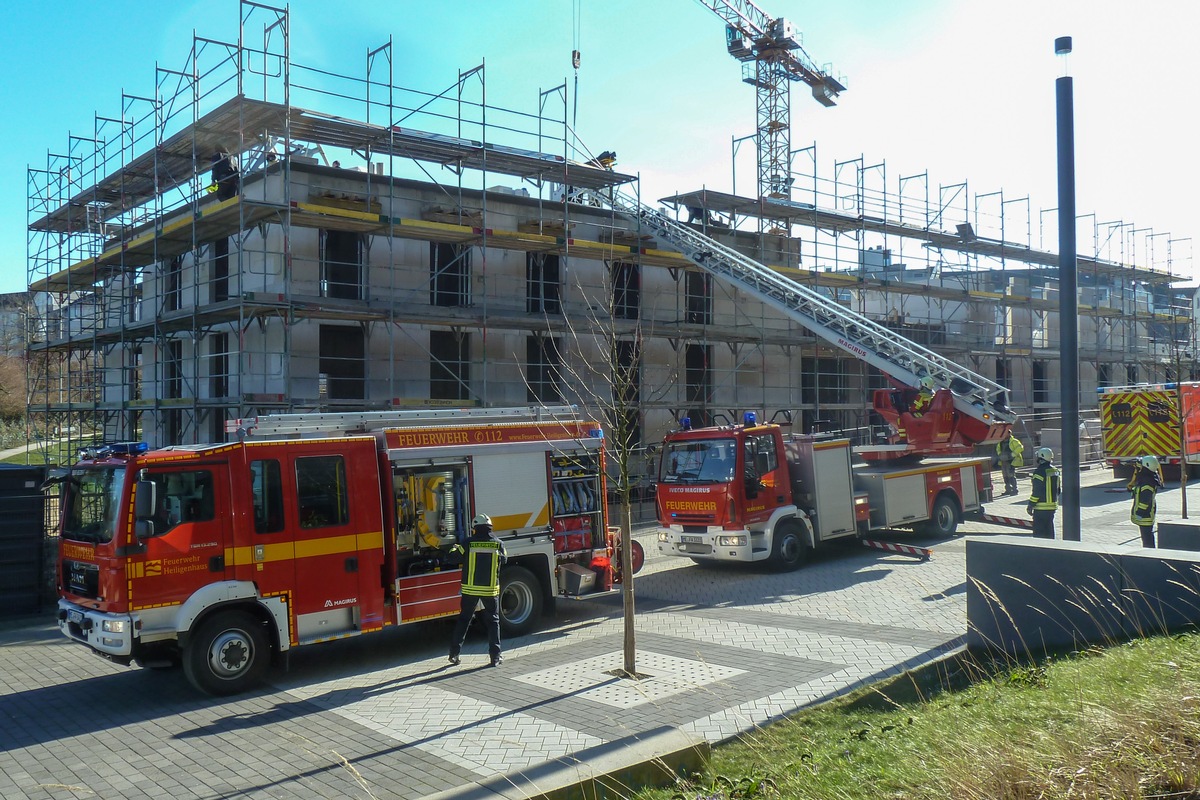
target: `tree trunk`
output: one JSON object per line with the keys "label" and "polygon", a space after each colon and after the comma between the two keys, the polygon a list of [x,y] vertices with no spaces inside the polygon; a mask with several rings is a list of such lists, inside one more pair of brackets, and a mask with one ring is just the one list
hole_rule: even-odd
{"label": "tree trunk", "polygon": [[620,494],[621,532],[621,566],[624,619],[624,671],[629,679],[636,676],[636,650],[634,618],[634,603],[632,541],[632,516],[629,491],[626,487]]}

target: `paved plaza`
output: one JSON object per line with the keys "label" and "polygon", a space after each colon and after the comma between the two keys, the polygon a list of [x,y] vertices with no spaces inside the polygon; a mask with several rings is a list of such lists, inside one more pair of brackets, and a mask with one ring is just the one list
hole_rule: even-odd
{"label": "paved plaza", "polygon": [[[215,699],[195,694],[180,673],[114,666],[60,637],[49,608],[43,617],[0,624],[0,798],[171,798],[175,800],[225,800],[235,798],[327,798],[528,797],[561,782],[565,766],[582,776],[598,766],[646,761],[681,743],[716,743],[799,709],[942,657],[960,647],[966,631],[965,538],[1013,531],[969,522],[955,539],[938,540],[908,535],[891,539],[933,549],[928,561],[853,545],[829,548],[796,573],[774,574],[755,568],[712,569],[658,556],[652,531],[640,533],[648,561],[636,581],[637,682],[613,676],[624,665],[622,606],[618,595],[558,603],[558,614],[532,635],[506,641],[504,665],[488,669],[485,639],[470,638],[458,668],[445,663],[452,622],[439,621],[296,650],[286,671],[272,672],[266,688],[237,698]],[[1139,535],[1128,519],[1129,496],[1111,474],[1097,469],[1082,473],[1083,541],[1136,545]],[[1160,519],[1179,519],[1182,497],[1176,482],[1160,493]],[[988,512],[1023,517],[1023,499],[1009,498],[989,505]],[[1200,488],[1189,497],[1200,518]]]}

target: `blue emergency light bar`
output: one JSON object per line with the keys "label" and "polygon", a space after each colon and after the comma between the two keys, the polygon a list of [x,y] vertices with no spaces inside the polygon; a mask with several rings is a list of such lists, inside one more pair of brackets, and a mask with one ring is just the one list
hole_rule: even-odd
{"label": "blue emergency light bar", "polygon": [[80,460],[95,460],[117,456],[134,456],[148,451],[150,446],[145,442],[114,442],[82,448],[79,455]]}

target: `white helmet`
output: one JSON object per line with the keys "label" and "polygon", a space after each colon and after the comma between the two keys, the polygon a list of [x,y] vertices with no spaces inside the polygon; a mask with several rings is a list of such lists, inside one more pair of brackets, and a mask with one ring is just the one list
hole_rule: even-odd
{"label": "white helmet", "polygon": [[1053,460],[1053,451],[1047,447],[1043,447],[1036,450],[1036,458],[1051,464]]}
{"label": "white helmet", "polygon": [[1154,455],[1146,455],[1139,459],[1141,466],[1148,470],[1156,472],[1159,470],[1159,461]]}
{"label": "white helmet", "polygon": [[473,527],[478,527],[485,526],[489,528],[494,527],[491,518],[485,514],[478,514],[473,518],[472,523]]}
{"label": "white helmet", "polygon": [[926,375],[920,379],[920,388],[928,390],[932,392],[936,387],[936,382],[932,376]]}

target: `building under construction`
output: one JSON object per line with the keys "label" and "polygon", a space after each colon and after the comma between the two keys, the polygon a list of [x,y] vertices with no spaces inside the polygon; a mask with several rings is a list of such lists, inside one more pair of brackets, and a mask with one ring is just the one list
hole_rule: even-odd
{"label": "building under construction", "polygon": [[[29,171],[29,284],[39,316],[30,327],[32,417],[66,439],[145,440],[158,445],[225,440],[228,421],[273,412],[572,402],[601,415],[614,397],[635,407],[639,436],[651,444],[682,415],[719,421],[747,409],[790,413],[795,424],[871,432],[870,392],[888,379],[741,289],[716,280],[604,202],[616,190],[637,196],[639,184],[605,153],[588,153],[570,133],[566,84],[536,93],[527,112],[485,105],[485,68],[465,70],[434,92],[396,86],[390,41],[370,53],[358,75],[339,75],[292,62],[286,10],[243,2],[236,43],[196,37],[180,70],[156,69],[154,98],[122,94],[119,107]],[[932,185],[927,174],[888,180],[886,165],[840,160],[822,175],[814,146],[794,154],[790,197],[748,197],[704,190],[656,199],[681,221],[912,340],[1006,386],[1021,436],[1037,440],[1059,423],[1058,256],[1043,244],[1058,220],[1005,193],[971,194],[966,184]],[[1095,409],[1095,387],[1195,376],[1192,294],[1176,287],[1191,271],[1190,243],[1121,221],[1097,222],[1079,236],[1081,406]]]}

